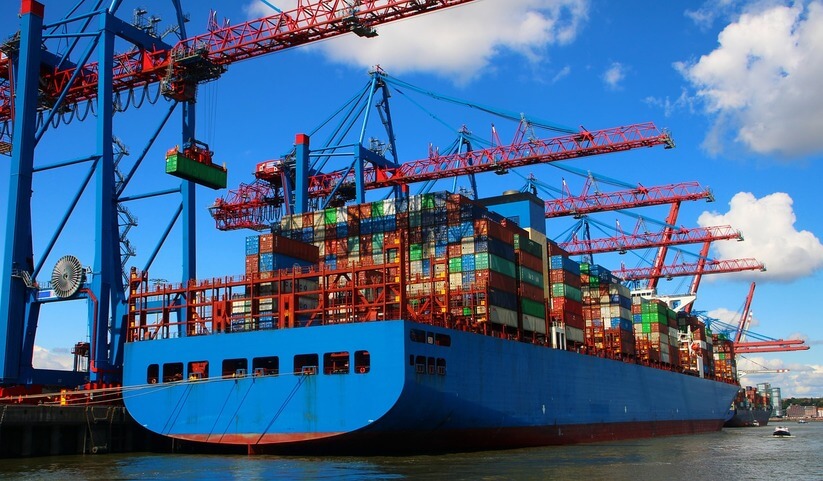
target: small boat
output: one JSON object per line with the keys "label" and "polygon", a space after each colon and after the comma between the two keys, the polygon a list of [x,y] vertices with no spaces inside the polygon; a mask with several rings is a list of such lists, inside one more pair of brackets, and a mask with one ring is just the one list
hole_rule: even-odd
{"label": "small boat", "polygon": [[752,426],[755,427],[759,427],[760,425],[759,421],[758,420],[754,420],[752,423]]}
{"label": "small boat", "polygon": [[799,424],[804,424],[808,422],[804,419],[801,419],[796,422]]}
{"label": "small boat", "polygon": [[791,434],[788,428],[783,426],[777,426],[773,432],[773,436],[780,437],[786,437],[791,436]]}

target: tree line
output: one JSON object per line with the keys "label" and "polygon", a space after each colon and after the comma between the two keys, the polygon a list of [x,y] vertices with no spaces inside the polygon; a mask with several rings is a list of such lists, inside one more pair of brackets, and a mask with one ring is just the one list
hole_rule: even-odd
{"label": "tree line", "polygon": [[782,409],[784,410],[788,408],[788,406],[793,404],[795,405],[810,406],[823,407],[823,398],[793,398],[783,399],[782,402]]}

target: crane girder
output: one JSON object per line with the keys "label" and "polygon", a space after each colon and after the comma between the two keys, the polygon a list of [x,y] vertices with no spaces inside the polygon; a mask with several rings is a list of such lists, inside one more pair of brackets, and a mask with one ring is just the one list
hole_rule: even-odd
{"label": "crane girder", "polygon": [[744,259],[720,260],[706,260],[701,269],[698,263],[686,263],[664,266],[658,270],[652,267],[630,268],[622,267],[618,270],[613,270],[612,274],[625,281],[631,281],[655,278],[664,278],[688,276],[699,274],[728,273],[755,270],[766,271],[765,265],[752,258],[742,258]]}
{"label": "crane girder", "polygon": [[579,216],[600,212],[666,204],[674,202],[704,200],[710,202],[714,200],[712,192],[707,188],[703,188],[696,182],[686,182],[661,186],[647,187],[640,186],[634,189],[606,193],[602,192],[577,196],[571,196],[545,201],[547,219],[572,215]]}
{"label": "crane girder", "polygon": [[804,340],[787,340],[777,339],[779,340],[758,341],[735,343],[734,348],[735,354],[743,354],[764,353],[777,352],[796,351],[809,350],[810,346],[806,345]]}
{"label": "crane girder", "polygon": [[[512,168],[640,148],[661,145],[672,148],[673,142],[668,132],[661,132],[650,122],[595,131],[586,131],[542,140],[536,139],[488,148],[445,155],[432,151],[428,158],[404,163],[396,168],[367,168],[364,173],[366,188],[371,189],[407,185],[413,183],[494,171],[500,172]],[[309,184],[309,195],[315,197],[328,195],[341,180],[354,182],[354,174],[334,172],[311,177]]]}
{"label": "crane girder", "polygon": [[738,344],[742,342],[743,333],[747,330],[748,327],[750,310],[756,285],[753,281],[750,286],[750,289],[745,300],[742,314],[740,319],[738,328],[735,334],[734,342]]}
{"label": "crane girder", "polygon": [[740,232],[735,230],[730,226],[713,226],[715,227],[691,228],[680,227],[669,232],[647,233],[637,233],[630,235],[623,235],[598,239],[576,239],[559,245],[570,254],[579,255],[610,252],[623,252],[627,250],[676,245],[715,241],[716,240],[743,240]]}
{"label": "crane girder", "polygon": [[[169,80],[175,85],[164,85],[164,93],[178,100],[193,100],[193,85],[217,78],[231,63],[352,32],[362,36],[374,36],[374,26],[417,15],[470,2],[474,0],[366,0],[357,2],[356,7],[348,0],[299,0],[295,9],[248,21],[241,24],[214,29],[206,33],[180,41],[170,49],[157,45],[144,49],[136,49],[116,55],[113,62],[113,91],[118,92]],[[95,61],[82,66],[75,80],[70,82],[77,69],[73,67],[60,69],[43,64],[41,79],[44,96],[57,98],[63,90],[68,90],[63,106],[97,98],[99,67]],[[10,120],[12,113],[10,82],[0,82],[0,122]],[[10,57],[0,54],[0,78],[9,72]]]}
{"label": "crane girder", "polygon": [[[662,145],[669,149],[674,145],[669,132],[659,131],[652,122],[638,124],[594,131],[588,131],[541,140],[531,140],[478,150],[442,155],[433,150],[427,158],[402,164],[395,168],[381,168],[370,166],[364,170],[364,189],[373,189],[397,186],[406,186],[412,183],[455,177],[483,172],[504,171],[511,168],[646,147]],[[232,191],[228,200],[215,205],[212,214],[220,231],[247,227],[242,223],[231,220],[232,212],[244,212],[255,207],[244,203],[243,196]],[[308,193],[311,198],[325,197],[332,193],[336,185],[355,184],[354,173],[348,170],[310,176],[308,183]],[[259,163],[255,173],[258,179],[268,179],[268,167],[282,164],[276,160]],[[270,198],[275,200],[276,194],[272,192]]]}

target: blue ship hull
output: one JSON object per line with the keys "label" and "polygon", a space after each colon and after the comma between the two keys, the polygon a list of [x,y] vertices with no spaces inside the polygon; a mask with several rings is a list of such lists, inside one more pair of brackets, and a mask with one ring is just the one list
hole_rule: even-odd
{"label": "blue ship hull", "polygon": [[[418,452],[493,449],[588,442],[715,431],[722,427],[739,386],[679,373],[547,347],[397,320],[183,337],[126,343],[124,367],[125,405],[135,420],[151,431],[177,439],[217,445],[244,446],[251,452],[317,451],[330,452]],[[152,378],[167,365],[205,361],[210,365],[208,377],[177,380]],[[251,367],[255,358],[278,358],[279,370],[220,375],[224,360],[246,359]],[[324,354],[345,352],[348,359],[367,351],[368,364],[331,371],[323,367]],[[296,359],[317,354],[317,370]]]}

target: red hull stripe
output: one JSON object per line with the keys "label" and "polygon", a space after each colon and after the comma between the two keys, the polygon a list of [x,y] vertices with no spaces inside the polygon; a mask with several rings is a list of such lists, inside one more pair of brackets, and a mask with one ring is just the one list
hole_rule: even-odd
{"label": "red hull stripe", "polygon": [[362,447],[370,447],[374,449],[386,448],[386,438],[391,437],[391,450],[413,450],[417,447],[445,449],[491,449],[588,443],[663,436],[684,435],[718,431],[723,427],[724,420],[696,420],[597,424],[506,428],[475,430],[458,430],[430,432],[376,432],[372,430],[344,433],[313,433],[267,434],[262,437],[258,434],[234,435],[213,436],[196,434],[172,436],[176,438],[203,443],[229,445],[245,445],[273,449],[303,446],[309,448],[313,445],[327,449],[337,444],[344,445],[355,443]]}

